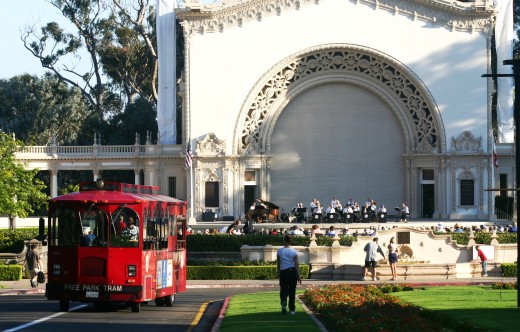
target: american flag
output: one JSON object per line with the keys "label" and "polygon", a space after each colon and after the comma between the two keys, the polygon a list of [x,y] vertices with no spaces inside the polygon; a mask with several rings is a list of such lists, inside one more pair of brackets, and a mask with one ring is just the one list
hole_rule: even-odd
{"label": "american flag", "polygon": [[494,145],[493,150],[493,163],[495,167],[498,167],[499,166],[498,161],[498,156],[496,151],[496,147]]}
{"label": "american flag", "polygon": [[192,157],[191,144],[189,140],[188,143],[186,151],[185,165],[185,169],[189,169],[192,165]]}

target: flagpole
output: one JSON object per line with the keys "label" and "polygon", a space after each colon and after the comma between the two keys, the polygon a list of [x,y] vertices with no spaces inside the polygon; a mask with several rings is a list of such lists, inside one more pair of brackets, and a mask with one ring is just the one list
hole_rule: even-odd
{"label": "flagpole", "polygon": [[194,197],[193,188],[193,176],[194,178],[193,171],[193,163],[190,168],[190,202],[191,206],[190,213],[190,221],[189,219],[190,224],[195,223],[196,223],[194,216],[194,200],[193,195]]}

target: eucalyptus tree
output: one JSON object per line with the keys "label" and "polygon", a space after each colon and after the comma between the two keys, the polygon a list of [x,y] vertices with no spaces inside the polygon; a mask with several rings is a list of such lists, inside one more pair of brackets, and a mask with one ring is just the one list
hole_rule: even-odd
{"label": "eucalyptus tree", "polygon": [[55,22],[49,22],[39,28],[35,25],[26,27],[21,37],[25,47],[38,59],[43,67],[49,69],[58,79],[79,89],[97,114],[100,123],[114,115],[119,113],[138,96],[144,98],[153,104],[157,102],[157,57],[155,39],[155,11],[149,0],[45,0],[60,11],[65,18],[71,23],[70,27],[64,27]]}

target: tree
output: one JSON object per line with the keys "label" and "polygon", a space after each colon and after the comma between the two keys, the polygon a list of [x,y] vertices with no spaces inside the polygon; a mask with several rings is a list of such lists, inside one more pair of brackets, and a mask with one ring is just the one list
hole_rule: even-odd
{"label": "tree", "polygon": [[[79,89],[95,111],[100,121],[112,112],[118,113],[121,109],[121,101],[117,92],[113,90],[113,86],[104,78],[100,58],[101,40],[109,27],[113,26],[113,17],[110,12],[106,13],[103,1],[99,0],[49,0],[47,1],[61,11],[64,17],[68,19],[77,30],[74,34],[67,32],[55,22],[49,22],[38,31],[37,26],[27,26],[21,38],[25,47],[36,57],[40,60],[42,66],[53,72],[60,81],[65,82]],[[86,61],[91,62],[88,71],[77,66],[80,60],[84,66]],[[88,59],[82,58],[81,50],[84,46]]]}
{"label": "tree", "polygon": [[10,226],[13,230],[16,226],[15,221],[17,217],[25,217],[34,211],[34,209],[44,204],[48,198],[42,191],[45,189],[45,185],[35,177],[39,170],[28,170],[24,168],[24,165],[15,160],[14,153],[21,148],[20,142],[16,140],[11,136],[3,132],[0,132],[0,180],[0,210],[0,214],[7,215],[11,221]]}
{"label": "tree", "polygon": [[112,14],[114,25],[106,29],[102,39],[102,46],[100,56],[106,74],[123,89],[127,97],[127,105],[132,103],[137,95],[155,105],[158,97],[157,89],[158,61],[156,39],[156,25],[155,8],[151,6],[149,0],[139,0],[129,1],[113,0]]}
{"label": "tree", "polygon": [[[52,71],[60,80],[80,89],[98,115],[100,121],[120,112],[139,95],[153,104],[157,102],[157,57],[155,41],[155,12],[148,0],[123,1],[119,0],[106,1],[100,0],[46,0],[52,5],[61,11],[64,17],[68,19],[75,28],[76,32],[66,32],[57,22],[49,22],[39,30],[34,26],[27,27],[21,38],[26,48],[39,59],[43,67]],[[81,72],[79,62],[85,67],[85,62],[90,62],[89,71]],[[71,59],[75,59],[78,63],[70,64]]]}
{"label": "tree", "polygon": [[6,132],[15,133],[17,138],[21,140],[26,144],[46,145],[53,142],[62,146],[76,142],[88,117],[92,114],[80,91],[76,88],[71,88],[66,84],[60,81],[51,74],[47,74],[41,79],[35,76],[26,75],[16,76],[8,80],[0,80],[0,128]]}

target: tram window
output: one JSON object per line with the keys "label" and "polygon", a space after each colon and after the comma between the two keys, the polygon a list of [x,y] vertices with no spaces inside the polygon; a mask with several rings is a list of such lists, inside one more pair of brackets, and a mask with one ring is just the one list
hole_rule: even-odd
{"label": "tram window", "polygon": [[102,210],[95,206],[91,206],[83,212],[80,212],[81,230],[80,234],[79,242],[81,246],[100,246],[102,247],[107,246],[108,242],[107,229],[108,231],[108,217],[106,213]]}
{"label": "tram window", "polygon": [[139,228],[141,226],[138,213],[134,210],[128,207],[122,206],[111,213],[110,230],[110,247],[137,247],[139,243]]}
{"label": "tram window", "polygon": [[[94,206],[90,206],[87,210],[79,211],[64,207],[57,210],[54,215],[53,229],[49,232],[53,235],[52,244],[58,246],[71,247],[92,245],[99,246],[104,246],[107,244],[106,235],[106,226],[107,216],[103,211]],[[87,234],[89,240],[87,242]]]}
{"label": "tram window", "polygon": [[57,223],[53,223],[53,229],[51,234],[55,234],[54,242],[52,241],[54,245],[68,247],[73,246],[77,246],[79,237],[81,234],[81,230],[79,217],[77,213],[73,210],[68,208],[62,208],[55,211],[54,217]]}

